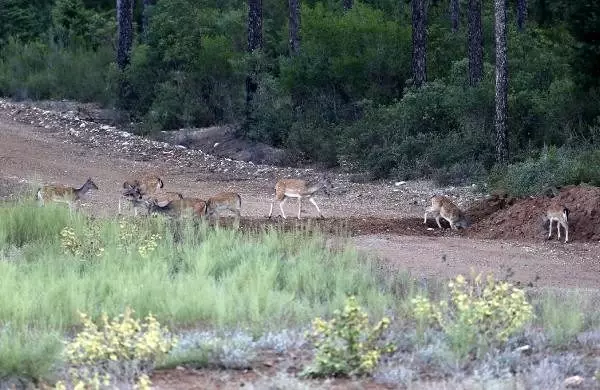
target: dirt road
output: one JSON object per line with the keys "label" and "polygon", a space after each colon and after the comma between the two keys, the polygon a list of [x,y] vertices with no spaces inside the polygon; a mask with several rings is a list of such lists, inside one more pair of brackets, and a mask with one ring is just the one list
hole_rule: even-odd
{"label": "dirt road", "polygon": [[[327,218],[320,222],[330,228],[343,225],[351,231],[356,247],[385,259],[392,270],[409,270],[417,277],[448,277],[467,272],[473,267],[477,270],[494,272],[525,284],[531,282],[536,286],[575,287],[592,288],[600,286],[600,244],[575,242],[566,245],[552,241],[526,242],[470,239],[451,231],[429,230],[420,220],[430,194],[437,190],[425,182],[364,184],[353,183],[340,179],[331,198],[320,196],[316,200]],[[219,191],[230,190],[239,192],[243,199],[243,215],[250,225],[282,222],[265,220],[276,177],[293,177],[295,170],[288,168],[266,168],[250,165],[243,166],[238,163],[186,152],[189,157],[179,163],[171,149],[151,154],[123,153],[123,149],[140,140],[134,137],[113,140],[100,130],[94,138],[79,136],[80,129],[68,128],[66,122],[52,121],[52,114],[44,113],[44,119],[35,119],[33,113],[5,102],[0,107],[0,178],[38,185],[42,183],[61,183],[80,186],[89,175],[101,189],[93,193],[82,205],[83,210],[98,215],[115,215],[121,183],[133,173],[153,171],[164,177],[166,189],[180,191],[185,195],[205,198]],[[286,206],[286,214],[294,217],[298,204],[291,200]],[[306,216],[315,216],[315,209],[306,201],[303,207]],[[310,173],[297,171],[301,175]]]}

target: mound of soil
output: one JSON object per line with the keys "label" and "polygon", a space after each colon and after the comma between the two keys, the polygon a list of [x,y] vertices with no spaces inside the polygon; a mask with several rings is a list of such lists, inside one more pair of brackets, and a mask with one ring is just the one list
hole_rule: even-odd
{"label": "mound of soil", "polygon": [[[487,199],[473,206],[467,213],[472,219],[473,224],[469,230],[468,236],[480,238],[507,239],[528,239],[537,240],[547,237],[549,223],[543,219],[548,206],[555,203],[561,204],[568,208],[570,212],[569,216],[570,240],[581,241],[600,241],[600,188],[580,185],[564,187],[555,198],[537,197],[518,199],[510,198],[500,195]],[[553,231],[552,239],[556,239],[555,231]]]}

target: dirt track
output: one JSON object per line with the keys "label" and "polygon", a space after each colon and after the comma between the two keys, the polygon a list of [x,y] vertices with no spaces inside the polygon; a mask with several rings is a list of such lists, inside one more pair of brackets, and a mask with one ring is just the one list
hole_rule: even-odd
{"label": "dirt track", "polygon": [[[463,232],[428,230],[421,219],[427,199],[423,191],[413,190],[410,183],[401,191],[389,184],[359,184],[346,181],[337,187],[331,198],[319,196],[317,200],[327,219],[318,222],[326,232],[343,228],[349,230],[357,247],[382,257],[393,270],[409,269],[416,277],[450,277],[459,272],[469,272],[471,267],[483,271],[493,271],[497,274],[525,284],[532,282],[534,286],[577,287],[593,288],[600,286],[600,244],[596,242],[575,242],[565,245],[555,241],[545,242],[541,239],[534,242],[468,239]],[[155,171],[165,177],[165,186],[189,196],[207,197],[219,191],[232,190],[239,192],[244,200],[244,224],[252,226],[265,223],[282,224],[280,217],[270,221],[265,219],[273,192],[275,170],[263,176],[242,174],[228,175],[206,169],[200,164],[175,165],[161,156],[150,156],[142,161],[136,156],[123,155],[116,152],[116,145],[73,142],[63,129],[32,125],[16,120],[5,110],[0,109],[0,179],[23,180],[29,183],[61,183],[79,186],[90,175],[101,189],[89,197],[82,206],[85,211],[99,215],[115,215],[120,185],[124,179],[137,172]],[[297,210],[297,203],[291,200],[286,207],[287,216],[293,217]],[[304,215],[315,216],[314,208],[307,202],[303,205]],[[291,227],[297,223],[289,218],[284,224]]]}

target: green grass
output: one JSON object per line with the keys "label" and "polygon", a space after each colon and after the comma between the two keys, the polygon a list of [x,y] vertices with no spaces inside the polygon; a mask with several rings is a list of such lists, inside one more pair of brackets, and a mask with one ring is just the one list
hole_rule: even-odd
{"label": "green grass", "polygon": [[[152,311],[160,322],[173,327],[243,327],[261,330],[306,324],[316,316],[327,316],[342,305],[347,294],[356,294],[373,315],[382,316],[385,310],[394,309],[398,302],[391,293],[385,292],[375,275],[373,263],[363,258],[353,249],[327,250],[323,235],[303,231],[285,233],[274,229],[245,233],[224,229],[209,229],[205,225],[189,222],[175,223],[159,218],[139,218],[123,230],[118,219],[94,220],[78,215],[70,216],[67,209],[61,206],[38,208],[32,201],[0,206],[0,253],[5,261],[0,261],[0,318],[19,339],[29,332],[41,332],[41,337],[69,332],[79,323],[78,310],[97,317],[105,310],[110,317],[122,313],[126,306],[132,307],[140,317]],[[92,232],[96,242],[101,242],[104,248],[103,256],[81,257],[66,253],[61,248],[60,232],[66,226],[71,227],[86,248],[90,239],[86,232]],[[0,357],[0,367],[14,367],[13,371],[19,372],[19,360],[25,367],[37,352],[21,348],[19,344]],[[161,234],[155,250],[145,257],[138,251],[153,233]],[[133,235],[122,237],[124,231],[134,231]],[[54,353],[47,352],[49,361]]]}

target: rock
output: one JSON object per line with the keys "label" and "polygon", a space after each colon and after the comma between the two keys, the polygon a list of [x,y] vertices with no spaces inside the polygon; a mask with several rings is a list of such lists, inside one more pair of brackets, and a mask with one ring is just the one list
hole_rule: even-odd
{"label": "rock", "polygon": [[570,388],[575,388],[579,387],[583,384],[584,380],[584,378],[578,375],[576,375],[565,379],[564,383],[565,387]]}

